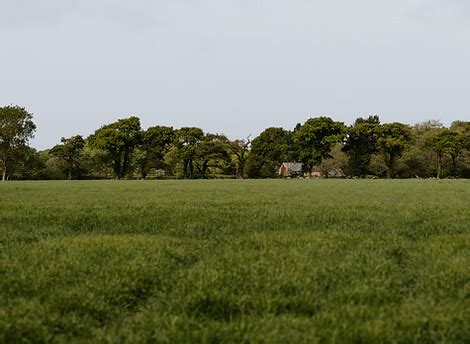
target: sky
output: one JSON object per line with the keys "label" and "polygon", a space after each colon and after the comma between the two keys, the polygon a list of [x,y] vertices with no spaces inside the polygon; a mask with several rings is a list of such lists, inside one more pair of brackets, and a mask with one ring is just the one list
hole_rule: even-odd
{"label": "sky", "polygon": [[59,143],[61,137],[79,134],[87,136],[102,125],[133,115],[140,116],[144,128],[155,125],[196,126],[213,133],[224,133],[230,138],[254,137],[267,127],[275,126],[290,129],[311,117],[325,115],[350,125],[356,117],[379,114],[383,123],[397,121],[412,124],[435,118],[447,125],[454,120],[470,120],[470,0],[124,0],[0,0],[0,106],[13,104],[25,107],[31,112],[38,127],[32,146],[42,150]]}

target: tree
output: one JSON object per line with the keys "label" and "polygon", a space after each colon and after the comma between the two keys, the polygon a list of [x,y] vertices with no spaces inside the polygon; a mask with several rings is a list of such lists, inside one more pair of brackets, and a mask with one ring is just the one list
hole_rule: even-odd
{"label": "tree", "polygon": [[466,136],[470,136],[470,121],[462,121],[458,120],[451,123],[450,130],[457,132]]}
{"label": "tree", "polygon": [[30,180],[47,179],[45,158],[44,160],[41,155],[35,149],[25,145],[15,148],[12,152],[12,163],[9,164],[9,170],[8,172],[9,178],[19,180]]}
{"label": "tree", "polygon": [[401,157],[405,149],[409,146],[412,141],[412,132],[409,126],[397,122],[380,125],[377,129],[377,141],[380,153],[387,168],[387,177],[390,178],[394,177],[396,163],[398,158]]}
{"label": "tree", "polygon": [[436,177],[439,179],[441,177],[442,169],[442,162],[444,155],[445,157],[447,146],[446,148],[447,142],[447,130],[445,130],[434,136],[429,138],[425,141],[425,145],[429,148],[436,154],[437,160],[437,173]]}
{"label": "tree", "polygon": [[173,164],[179,164],[181,167],[182,177],[188,179],[193,179],[195,176],[195,161],[197,157],[198,149],[204,138],[204,133],[202,129],[194,127],[184,127],[176,131],[174,145],[173,149],[170,150],[169,155],[169,160],[173,162]]}
{"label": "tree", "polygon": [[348,155],[348,167],[353,176],[365,177],[369,172],[368,170],[371,158],[378,151],[377,138],[377,128],[380,123],[379,116],[369,116],[367,119],[359,118],[355,121],[354,125],[348,128],[346,136],[342,150]]}
{"label": "tree", "polygon": [[92,135],[88,139],[92,147],[103,150],[109,155],[112,165],[113,170],[117,179],[123,179],[130,171],[130,161],[131,155],[134,150],[141,142],[141,128],[140,121],[138,117],[133,116],[125,119],[120,119],[116,122],[104,126],[99,129]]}
{"label": "tree", "polygon": [[228,141],[226,137],[222,135],[207,133],[209,134],[205,134],[200,144],[197,149],[195,157],[196,167],[200,177],[204,179],[208,177],[208,168],[215,167],[222,168],[223,163],[226,163],[231,160],[228,151]]}
{"label": "tree", "polygon": [[280,128],[271,127],[265,130],[251,142],[251,153],[246,162],[249,178],[266,177],[274,177],[277,169],[281,163],[292,159],[294,155],[293,148],[292,134],[290,131]]}
{"label": "tree", "polygon": [[33,138],[36,127],[32,120],[33,115],[27,112],[24,108],[17,106],[0,107],[0,165],[2,173],[2,181],[7,180],[9,163],[14,162],[14,150],[19,149],[27,145],[30,139]]}
{"label": "tree", "polygon": [[342,140],[344,136],[345,128],[344,123],[334,121],[328,117],[318,117],[307,120],[294,134],[294,141],[297,151],[298,156],[304,165],[304,169],[309,171],[315,166],[320,164],[323,159],[331,157],[330,152],[334,145]]}
{"label": "tree", "polygon": [[175,130],[171,127],[159,126],[149,127],[146,131],[142,131],[142,146],[138,148],[134,154],[135,159],[139,167],[140,173],[142,178],[145,179],[147,175],[152,168],[162,169],[166,168],[164,161],[165,154],[167,153],[174,141],[175,137]]}
{"label": "tree", "polygon": [[457,167],[456,163],[457,159],[462,153],[464,149],[469,148],[470,144],[470,138],[468,135],[464,135],[456,132],[450,131],[448,135],[448,140],[447,149],[452,161],[452,176],[455,177],[457,176]]}
{"label": "tree", "polygon": [[397,163],[395,171],[397,176],[406,178],[415,177],[421,177],[428,178],[435,175],[435,167],[437,164],[437,158],[431,149],[426,144],[427,140],[441,131],[444,127],[442,123],[436,120],[430,120],[413,125],[412,130],[413,141],[405,151]]}
{"label": "tree", "polygon": [[61,138],[61,144],[54,146],[49,153],[61,160],[63,164],[63,168],[62,169],[65,174],[67,179],[79,179],[82,173],[81,162],[82,155],[85,145],[85,141],[82,136],[78,135],[68,138]]}
{"label": "tree", "polygon": [[245,172],[245,167],[250,151],[251,141],[248,135],[247,139],[241,140],[236,140],[229,142],[229,146],[231,153],[235,156],[236,162],[236,179],[244,178]]}

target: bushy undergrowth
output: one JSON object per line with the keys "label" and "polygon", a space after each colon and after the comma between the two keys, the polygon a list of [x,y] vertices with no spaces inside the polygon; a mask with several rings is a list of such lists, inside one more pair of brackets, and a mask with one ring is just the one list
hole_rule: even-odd
{"label": "bushy undergrowth", "polygon": [[408,180],[396,181],[371,180],[267,180],[259,181],[33,182],[0,184],[0,342],[264,342],[268,343],[337,342],[435,342],[466,343],[470,338],[470,183],[465,181]]}

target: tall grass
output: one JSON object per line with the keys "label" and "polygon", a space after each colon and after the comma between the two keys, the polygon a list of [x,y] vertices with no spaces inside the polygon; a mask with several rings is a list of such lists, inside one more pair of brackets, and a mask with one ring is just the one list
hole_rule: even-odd
{"label": "tall grass", "polygon": [[434,342],[465,343],[470,339],[470,183],[466,181],[407,180],[395,181],[373,180],[300,180],[227,181],[137,181],[37,182],[7,183],[0,185],[0,341],[7,343],[24,342],[296,342]]}

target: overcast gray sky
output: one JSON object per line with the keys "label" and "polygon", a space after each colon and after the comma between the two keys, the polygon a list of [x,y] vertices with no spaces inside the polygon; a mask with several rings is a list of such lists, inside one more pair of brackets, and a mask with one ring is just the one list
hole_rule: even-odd
{"label": "overcast gray sky", "polygon": [[34,113],[38,131],[32,146],[42,149],[58,143],[61,137],[76,134],[88,135],[103,124],[131,115],[139,115],[143,125],[198,126],[210,132],[224,133],[233,138],[242,138],[271,126],[290,128],[312,116],[327,115],[350,124],[359,115],[379,114],[383,122],[400,121],[409,124],[435,118],[447,124],[456,119],[470,120],[470,1],[464,0],[132,0],[0,0],[0,105],[19,104]]}

